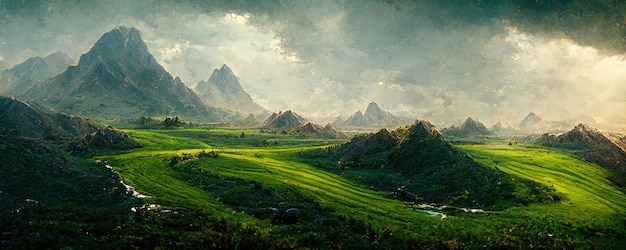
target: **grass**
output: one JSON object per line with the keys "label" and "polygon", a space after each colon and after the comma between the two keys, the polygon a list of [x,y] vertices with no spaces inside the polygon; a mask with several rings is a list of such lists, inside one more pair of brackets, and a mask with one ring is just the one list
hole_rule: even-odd
{"label": "grass", "polygon": [[589,223],[596,226],[604,226],[616,223],[614,218],[623,218],[626,210],[626,198],[623,192],[607,179],[608,172],[598,166],[573,157],[567,154],[554,149],[539,147],[527,144],[515,145],[509,145],[505,143],[478,145],[464,145],[458,146],[477,161],[482,164],[522,178],[532,179],[538,182],[555,188],[557,192],[563,194],[567,200],[556,205],[549,206],[537,205],[531,207],[539,212],[547,212],[580,223]]}
{"label": "grass", "polygon": [[[108,161],[129,185],[133,186],[141,193],[152,196],[149,201],[172,207],[187,207],[208,216],[202,220],[209,220],[211,225],[219,225],[218,221],[225,220],[240,226],[228,231],[232,236],[247,232],[255,236],[258,244],[265,242],[277,248],[351,248],[375,245],[395,248],[518,247],[563,248],[615,247],[625,243],[621,236],[625,232],[626,196],[606,179],[607,172],[597,166],[580,160],[559,151],[527,145],[509,145],[500,141],[489,141],[483,144],[458,146],[481,164],[511,174],[520,179],[531,179],[554,188],[564,197],[563,201],[534,204],[491,213],[457,213],[451,218],[445,219],[405,208],[406,203],[388,198],[384,194],[356,184],[335,173],[302,162],[298,153],[337,144],[341,141],[276,134],[266,134],[251,130],[191,128],[175,130],[126,130],[128,134],[140,142],[144,147],[96,157]],[[308,217],[293,225],[276,224],[270,217],[248,214],[254,205],[259,203],[260,209],[283,206],[297,206]],[[184,154],[197,154],[203,150],[218,152],[217,158],[198,158],[170,164],[170,158]]]}

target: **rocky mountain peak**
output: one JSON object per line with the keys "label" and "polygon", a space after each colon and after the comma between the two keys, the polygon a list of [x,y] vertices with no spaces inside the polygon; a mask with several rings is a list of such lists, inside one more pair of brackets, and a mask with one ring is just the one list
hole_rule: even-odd
{"label": "rocky mountain peak", "polygon": [[383,111],[376,102],[370,102],[367,107],[365,113],[366,114],[375,115],[379,115],[383,113]]}
{"label": "rocky mountain peak", "polygon": [[133,62],[131,63],[124,63],[128,66],[147,67],[160,67],[154,58],[149,52],[147,46],[143,40],[139,31],[133,27],[129,28],[122,26],[117,26],[116,28],[102,35],[89,52],[81,56],[79,62],[79,66],[87,66],[102,62],[106,64],[113,64],[121,62]]}
{"label": "rocky mountain peak", "polygon": [[521,121],[520,126],[521,127],[525,127],[526,125],[535,124],[543,121],[543,118],[535,113],[533,112],[531,112]]}
{"label": "rocky mountain peak", "polygon": [[243,88],[238,78],[233,71],[228,65],[224,64],[218,69],[214,69],[211,75],[207,81],[199,81],[195,88],[195,92],[204,100],[209,104],[213,106],[244,113],[254,113],[258,114],[264,111],[264,108],[257,104]]}

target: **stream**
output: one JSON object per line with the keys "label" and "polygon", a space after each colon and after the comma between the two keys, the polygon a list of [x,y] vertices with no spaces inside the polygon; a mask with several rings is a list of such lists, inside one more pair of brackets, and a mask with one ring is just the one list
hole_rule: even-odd
{"label": "stream", "polygon": [[132,194],[132,196],[141,199],[150,198],[152,197],[137,192],[135,188],[125,183],[119,174],[115,173],[113,170],[112,166],[108,165],[108,163],[104,162],[102,163],[104,163],[106,168],[107,168],[117,175],[120,179],[120,183],[126,188],[126,193],[128,194]]}
{"label": "stream", "polygon": [[463,208],[453,207],[442,205],[444,206],[438,206],[435,204],[406,204],[404,209],[411,210],[428,215],[435,216],[439,216],[443,219],[450,218],[454,218],[446,214],[445,212],[450,212],[479,213],[492,213],[492,211],[486,211],[482,209]]}

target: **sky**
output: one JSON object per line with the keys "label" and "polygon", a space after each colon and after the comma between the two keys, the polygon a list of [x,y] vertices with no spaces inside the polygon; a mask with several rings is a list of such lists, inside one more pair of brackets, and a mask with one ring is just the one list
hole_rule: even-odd
{"label": "sky", "polygon": [[[384,109],[409,118],[429,120],[440,127],[458,124],[468,117],[476,118],[489,127],[497,121],[516,126],[531,111],[549,120],[566,121],[574,125],[582,122],[601,129],[626,133],[626,52],[624,48],[626,20],[622,6],[598,0],[594,8],[560,5],[555,1],[528,1],[527,5],[504,1],[380,1],[376,0],[350,1],[181,1],[88,1],[0,0],[0,68],[8,68],[33,56],[44,56],[62,50],[76,61],[106,32],[119,25],[137,28],[157,61],[174,76],[179,76],[192,88],[198,81],[207,80],[214,69],[226,63],[237,74],[243,86],[256,102],[271,111],[289,109],[320,123],[334,120],[338,116],[345,118],[359,109],[364,111],[369,102],[375,101]],[[580,9],[587,10],[592,19],[579,19]]]}

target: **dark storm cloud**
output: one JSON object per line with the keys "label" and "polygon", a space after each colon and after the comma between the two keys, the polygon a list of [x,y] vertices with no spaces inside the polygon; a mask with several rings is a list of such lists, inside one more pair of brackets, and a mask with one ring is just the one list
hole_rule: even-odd
{"label": "dark storm cloud", "polygon": [[[590,123],[604,128],[626,130],[626,103],[623,96],[626,91],[619,79],[626,79],[626,63],[618,41],[622,28],[597,25],[610,23],[619,27],[621,13],[617,4],[580,5],[593,12],[583,18],[601,17],[595,10],[613,14],[604,19],[576,19],[570,16],[571,7],[551,1],[358,1],[5,1],[0,5],[0,65],[13,65],[35,55],[44,56],[58,50],[66,52],[76,59],[88,50],[100,35],[118,25],[134,26],[141,30],[151,52],[172,74],[179,75],[190,86],[209,77],[212,70],[225,62],[231,66],[253,98],[269,109],[291,108],[309,117],[332,117],[349,114],[374,101],[391,110],[446,126],[467,116],[478,118],[488,125],[500,121],[516,124],[529,112],[534,111],[547,117]],[[583,26],[569,27],[566,22]],[[610,35],[600,40],[597,35]]]}

